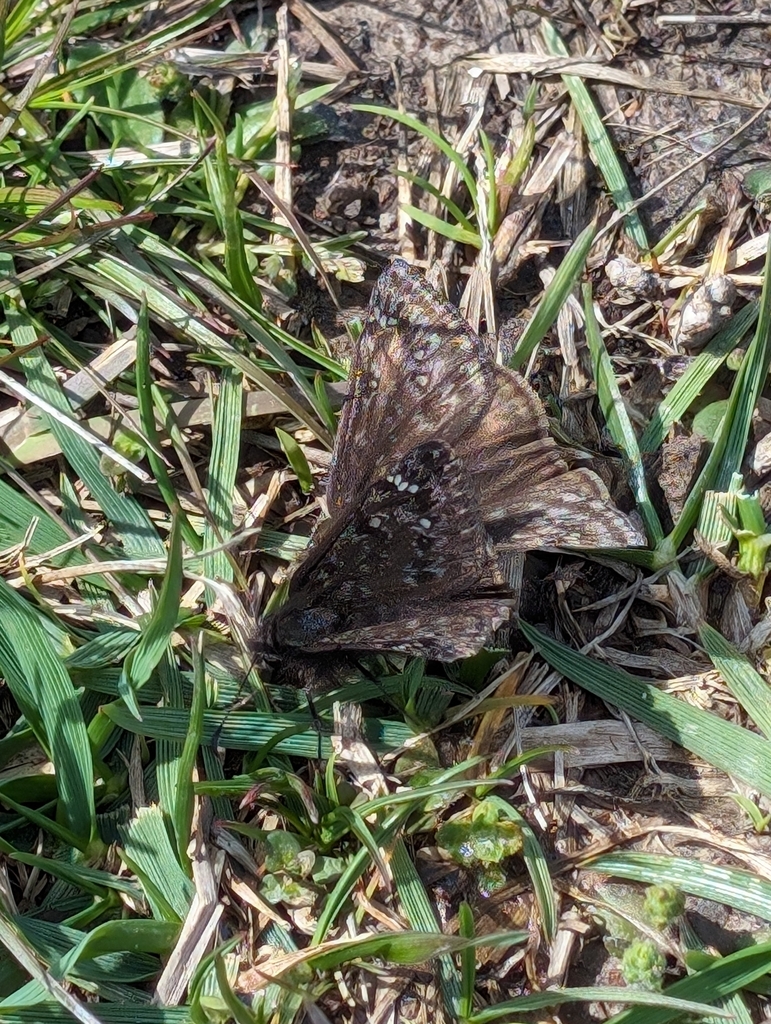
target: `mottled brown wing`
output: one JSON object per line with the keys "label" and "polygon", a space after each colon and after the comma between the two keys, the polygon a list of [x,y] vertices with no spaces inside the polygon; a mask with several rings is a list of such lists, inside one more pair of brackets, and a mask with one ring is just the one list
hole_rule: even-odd
{"label": "mottled brown wing", "polygon": [[419,273],[398,259],[383,272],[374,289],[365,326],[357,346],[350,375],[350,389],[340,421],[327,493],[331,518],[359,501],[362,489],[384,472],[389,463],[423,441],[440,440],[455,451],[474,480],[483,519],[495,540],[509,549],[525,550],[544,545],[612,547],[645,544],[645,538],[634,524],[616,508],[600,479],[589,470],[571,471],[550,433],[540,400],[520,374],[494,364],[485,346],[452,304],[443,301]]}
{"label": "mottled brown wing", "polygon": [[417,271],[398,259],[382,272],[373,292],[364,328],[357,344],[349,376],[349,390],[339,422],[327,491],[330,516],[359,500],[362,488],[386,472],[389,465],[424,441],[442,441],[454,449],[463,436],[474,431],[489,403],[493,367],[481,342],[454,306],[442,301]]}
{"label": "mottled brown wing", "polygon": [[509,620],[509,608],[506,603],[492,599],[478,599],[438,605],[417,603],[402,609],[402,617],[373,624],[362,614],[362,623],[349,630],[318,637],[313,646],[302,649],[311,653],[347,650],[370,651],[392,651],[447,662],[474,655],[491,640],[494,630]]}
{"label": "mottled brown wing", "polygon": [[[426,650],[432,609],[458,606],[460,616],[456,633],[451,639],[454,650],[468,644],[463,625],[505,605],[501,602],[481,600],[478,616],[471,613],[474,598],[493,595],[498,581],[496,560],[480,515],[477,496],[462,464],[442,442],[426,442],[412,449],[382,477],[370,484],[359,505],[324,522],[291,582],[289,599],[270,624],[272,643],[309,651],[367,647],[356,639],[362,629],[369,638],[370,628],[414,618],[424,622],[420,651]],[[437,644],[444,641],[445,617],[438,632],[431,633]],[[418,650],[408,633],[402,638],[416,654]]]}
{"label": "mottled brown wing", "polygon": [[508,369],[496,366],[487,410],[474,429],[462,439],[458,453],[475,482],[484,522],[495,544],[505,550],[526,550],[544,546],[620,547],[646,544],[644,535],[614,504],[604,484],[595,473],[585,468],[570,469],[561,451],[549,433],[548,423],[537,396],[520,375]]}
{"label": "mottled brown wing", "polygon": [[259,643],[266,655],[298,662],[304,652],[324,657],[329,652],[392,650],[446,660],[474,654],[508,616],[508,606],[501,596],[499,559],[508,551],[555,545],[604,547],[644,543],[640,532],[613,504],[601,480],[588,469],[570,469],[551,436],[539,399],[519,374],[495,365],[481,342],[455,308],[440,299],[417,272],[396,260],[379,278],[351,367],[349,393],[341,416],[327,492],[329,519],[318,526],[310,548],[292,578],[286,605],[261,623]]}

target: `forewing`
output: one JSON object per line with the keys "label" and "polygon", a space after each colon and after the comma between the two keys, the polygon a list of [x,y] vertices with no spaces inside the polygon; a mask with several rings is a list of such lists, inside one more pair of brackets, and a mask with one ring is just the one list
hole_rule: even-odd
{"label": "forewing", "polygon": [[525,550],[544,545],[620,546],[645,544],[645,537],[615,506],[600,479],[589,470],[571,470],[550,434],[539,397],[518,373],[494,364],[482,342],[452,305],[442,300],[417,271],[397,259],[381,275],[373,292],[366,323],[358,343],[351,369],[349,391],[338,430],[327,493],[331,518],[360,503],[363,491],[397,459],[421,442],[442,441],[456,453],[473,482],[484,522],[497,542],[509,549]]}
{"label": "forewing", "polygon": [[382,273],[374,289],[365,325],[357,344],[349,377],[349,390],[338,428],[327,493],[331,513],[358,502],[362,489],[415,446],[426,441],[442,441],[454,450],[464,435],[473,432],[489,401],[493,367],[479,338],[452,305],[442,301],[420,274],[398,259]]}

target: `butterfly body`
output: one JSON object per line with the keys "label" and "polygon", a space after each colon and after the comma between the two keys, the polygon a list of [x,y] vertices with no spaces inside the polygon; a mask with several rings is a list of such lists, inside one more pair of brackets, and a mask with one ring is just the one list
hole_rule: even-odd
{"label": "butterfly body", "polygon": [[510,614],[501,559],[505,552],[549,545],[624,546],[643,542],[638,529],[614,506],[600,478],[587,469],[570,469],[551,436],[538,398],[518,373],[497,365],[458,311],[434,292],[418,272],[399,259],[385,269],[374,289],[364,329],[356,345],[327,488],[328,518],[318,524],[310,545],[291,578],[286,603],[258,624],[258,646],[267,661],[278,661],[288,679],[299,662],[325,661],[331,652],[395,651],[449,662],[476,653]]}

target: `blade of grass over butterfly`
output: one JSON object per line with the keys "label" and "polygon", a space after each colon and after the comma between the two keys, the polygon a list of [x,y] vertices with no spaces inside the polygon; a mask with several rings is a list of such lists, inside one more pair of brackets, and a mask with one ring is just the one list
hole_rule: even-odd
{"label": "blade of grass over butterfly", "polygon": [[720,673],[731,692],[754,723],[763,733],[767,739],[771,739],[771,691],[766,680],[759,674],[747,658],[742,654],[720,633],[707,623],[701,623],[698,631],[700,640],[715,667]]}
{"label": "blade of grass over butterfly", "polygon": [[[625,215],[625,229],[641,251],[648,251],[649,245],[643,224],[636,210],[631,208],[634,201],[612,142],[588,88],[580,78],[563,73],[561,78],[570,95],[587,139],[592,156],[612,196],[617,209]],[[560,56],[569,56],[567,48],[551,22],[544,18],[541,21],[541,31],[549,53]]]}
{"label": "blade of grass over butterfly", "polygon": [[552,667],[577,684],[604,700],[616,705],[626,712],[683,747],[729,774],[740,778],[767,796],[771,796],[771,744],[754,733],[708,712],[695,708],[624,671],[585,656],[546,636],[527,623],[521,622],[520,627],[530,643]]}
{"label": "blade of grass over butterfly", "polygon": [[512,368],[521,370],[526,364],[533,352],[542,341],[555,322],[568,296],[572,292],[584,270],[585,262],[594,240],[597,229],[596,224],[590,224],[581,233],[571,246],[561,262],[552,280],[547,287],[535,313],[528,323],[509,362]]}
{"label": "blade of grass over butterfly", "polygon": [[698,859],[637,852],[626,852],[606,854],[586,860],[585,865],[591,870],[645,884],[659,885],[668,884],[694,896],[715,901],[739,912],[751,914],[771,923],[771,883],[755,873],[723,864],[711,864]]}
{"label": "blade of grass over butterfly", "polygon": [[712,450],[702,471],[688,496],[678,521],[668,539],[677,551],[697,520],[705,492],[709,490],[727,490],[733,474],[740,472],[754,409],[767,377],[771,354],[771,236],[769,235],[758,321],[755,334],[737,373],[722,424],[718,430]]}
{"label": "blade of grass over butterfly", "polygon": [[650,544],[655,546],[663,539],[664,533],[658,516],[649,496],[642,460],[635,433],[622,398],[609,356],[602,339],[594,310],[591,285],[587,283],[583,288],[586,336],[592,359],[595,381],[600,403],[607,426],[613,441],[624,454],[629,471],[630,482],[635,499],[636,507],[643,519]]}
{"label": "blade of grass over butterfly", "polygon": [[696,399],[724,363],[726,358],[740,343],[757,319],[759,308],[758,302],[753,302],[735,314],[724,328],[715,335],[703,350],[691,360],[685,371],[674,384],[671,390],[659,400],[639,443],[641,451],[646,453],[658,450],[673,423],[680,421]]}
{"label": "blade of grass over butterfly", "polygon": [[4,624],[0,634],[0,670],[13,696],[44,749],[49,752],[55,768],[61,815],[67,827],[89,843],[96,838],[96,819],[91,748],[79,700],[58,652],[54,650],[52,640],[40,624],[39,613],[0,579],[0,620]]}

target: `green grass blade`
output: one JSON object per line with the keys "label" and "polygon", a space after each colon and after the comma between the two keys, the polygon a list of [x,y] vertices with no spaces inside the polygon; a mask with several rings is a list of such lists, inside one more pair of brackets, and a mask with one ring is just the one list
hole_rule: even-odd
{"label": "green grass blade", "polygon": [[0,906],[0,945],[7,950],[33,979],[33,984],[37,982],[41,990],[41,1002],[47,999],[52,999],[82,1024],[100,1024],[99,1020],[82,1004],[56,980],[52,977],[41,962],[36,949],[29,942],[19,927],[7,913],[4,907]]}
{"label": "green grass blade", "polygon": [[[328,736],[319,734],[310,715],[271,714],[241,711],[227,712],[205,711],[203,721],[203,743],[230,749],[259,752],[283,733],[285,737],[275,746],[275,751],[306,758],[318,758],[321,742],[321,756],[326,759],[332,752]],[[184,741],[189,728],[189,715],[187,711],[168,708],[141,707],[142,718],[141,723],[129,713],[122,702],[102,706],[100,711],[115,724],[128,731],[149,737]],[[371,720],[367,721],[367,729],[379,749],[393,749],[406,743],[413,734],[404,723]]]}
{"label": "green grass blade", "polygon": [[481,247],[481,237],[477,231],[467,229],[460,225],[452,224],[426,211],[420,209],[411,204],[402,204],[403,211],[413,219],[428,229],[461,245],[468,245],[478,249]]}
{"label": "green grass blade", "polygon": [[290,465],[297,476],[302,491],[306,494],[310,493],[313,488],[313,476],[304,453],[293,436],[280,428],[276,427],[275,431],[282,449]]}
{"label": "green grass blade", "polygon": [[[99,1024],[194,1024],[188,1007],[160,1007],[137,1004],[128,1006],[117,1003],[99,1003]],[[73,1016],[66,1008],[51,1002],[41,1002],[36,1005],[24,1007],[10,1005],[5,1007],[0,1003],[0,1020],[5,1024],[73,1024]]]}
{"label": "green grass blade", "polygon": [[[25,540],[27,555],[40,555],[66,544],[71,538],[58,519],[50,515],[50,509],[36,505],[27,497],[8,484],[4,479],[0,479],[0,550],[11,549]],[[51,559],[51,564],[61,567],[84,565],[89,560],[77,549],[70,550]],[[91,576],[92,582],[103,589],[109,589],[103,577]],[[27,529],[35,518],[39,518],[32,537],[26,538]],[[0,458],[0,469],[7,469],[7,464]]]}
{"label": "green grass blade", "polygon": [[771,691],[766,680],[759,674],[747,658],[742,654],[720,633],[706,622],[699,625],[699,638],[708,655],[730,690],[752,721],[763,733],[767,739],[771,739]]}
{"label": "green grass blade", "polygon": [[671,884],[676,888],[697,897],[716,901],[743,913],[751,914],[771,923],[771,883],[753,872],[723,864],[711,864],[701,860],[639,852],[623,852],[602,855],[586,862],[592,869],[616,877],[628,879],[647,885]]}
{"label": "green grass blade", "polygon": [[413,116],[390,108],[367,104],[353,104],[351,109],[390,118],[421,134],[435,145],[455,167],[459,175],[464,182],[472,199],[476,196],[476,183],[473,174],[468,167],[466,162],[447,140],[431,128]]}
{"label": "green grass blade", "polygon": [[166,572],[158,600],[149,623],[143,631],[138,644],[129,654],[125,660],[119,691],[136,717],[140,715],[135,694],[147,682],[169,646],[179,615],[183,574],[181,531],[179,521],[174,518],[169,541],[169,552]]}
{"label": "green grass blade", "polygon": [[585,228],[573,243],[560,264],[552,280],[546,289],[535,313],[525,329],[509,364],[513,369],[522,369],[555,322],[569,295],[573,290],[584,270],[585,262],[593,243],[597,229],[594,223]]}
{"label": "green grass blade", "polygon": [[740,343],[757,319],[759,308],[757,303],[751,303],[735,315],[728,323],[689,364],[687,368],[668,393],[661,398],[640,440],[640,450],[646,453],[656,451],[664,441],[672,425],[680,421],[688,410],[723,364],[726,358]]}
{"label": "green grass blade", "polygon": [[[196,112],[205,116],[214,131],[216,138],[214,155],[205,158],[204,163],[208,193],[212,201],[212,207],[224,239],[225,251],[225,269],[226,275],[236,295],[251,306],[261,307],[261,296],[250,271],[244,241],[243,225],[236,197],[236,180],[227,149],[224,127],[212,109],[199,93],[195,95]],[[201,123],[199,127],[201,138],[208,134]]]}
{"label": "green grass blade", "polygon": [[635,499],[636,507],[642,516],[650,544],[655,546],[663,539],[664,533],[658,516],[649,495],[641,456],[636,435],[622,398],[609,356],[602,339],[594,309],[591,285],[586,283],[583,290],[587,345],[591,354],[598,396],[609,432],[615,444],[624,454],[629,471],[630,482]]}
{"label": "green grass blade", "polygon": [[107,48],[103,55],[46,80],[42,87],[37,91],[30,106],[45,110],[50,102],[60,99],[74,88],[82,88],[105,79],[114,78],[117,73],[156,56],[160,57],[176,39],[185,35],[206,22],[226,5],[225,0],[212,0],[179,19],[166,21],[158,31],[145,34],[117,49]]}
{"label": "green grass blade", "polygon": [[728,490],[733,474],[740,471],[754,409],[767,377],[771,352],[771,237],[769,236],[764,273],[764,282],[760,303],[758,321],[755,334],[737,374],[724,419],[717,433],[712,450],[702,471],[688,496],[679,519],[672,532],[669,539],[675,550],[679,548],[697,520],[705,493],[709,490]]}
{"label": "green grass blade", "polygon": [[[501,1018],[518,1019],[521,1014],[530,1013],[550,1007],[566,1006],[572,1003],[588,1003],[592,1002],[630,1004],[641,1012],[634,1019],[640,1024],[662,1024],[666,1021],[688,1019],[685,1015],[695,1014],[702,1019],[706,1013],[714,1017],[728,1019],[730,1015],[714,1008],[700,998],[680,998],[670,995],[670,990],[664,993],[645,991],[629,986],[597,986],[546,990],[499,1003],[470,1017],[467,1024],[488,1024]],[[619,1024],[623,1020],[626,1024],[627,1018],[622,1014],[606,1019],[609,1024]]]}
{"label": "green grass blade", "polygon": [[132,951],[162,955],[166,955],[170,952],[179,931],[179,927],[171,923],[148,920],[128,920],[107,921],[84,935],[81,940],[59,963],[59,970],[67,974],[71,972],[79,962],[91,960],[115,952]]}
{"label": "green grass blade", "polygon": [[520,627],[531,644],[551,666],[580,686],[615,705],[637,719],[730,775],[740,778],[766,795],[771,797],[771,743],[751,732],[708,712],[695,708],[624,671],[589,658],[546,636],[525,622],[521,622]]}
{"label": "green grass blade", "polygon": [[487,796],[486,801],[496,804],[501,815],[517,823],[521,829],[523,842],[522,856],[531,879],[540,917],[542,932],[547,943],[551,943],[556,936],[559,919],[558,901],[544,852],[534,832],[524,817],[506,801],[496,796]]}
{"label": "green grass blade", "polygon": [[138,877],[157,920],[178,923],[185,919],[194,895],[194,885],[181,867],[170,841],[162,813],[157,806],[139,807],[134,817],[125,825],[118,827],[122,840],[124,858]]}
{"label": "green grass blade", "polygon": [[[133,252],[131,262],[107,255],[85,266],[73,267],[73,272],[89,285],[104,287],[108,282],[140,303],[142,294],[146,294],[148,307],[161,325],[173,334],[181,332],[191,338],[206,351],[221,359],[278,399],[288,411],[324,442],[331,445],[331,436],[286,389],[268,373],[261,369],[252,358],[240,352],[207,326],[195,311],[180,301],[167,290],[158,286],[158,274],[137,254]],[[208,282],[208,293],[234,316],[238,327],[263,346],[280,369],[289,374],[313,408],[315,402],[315,392],[300,369],[277,342],[254,318],[254,313],[245,312],[235,299]],[[142,241],[150,252],[160,252],[165,259],[170,259],[180,270],[189,265],[191,275],[194,268],[184,256],[143,236]],[[194,278],[200,280],[202,270],[195,268]]]}
{"label": "green grass blade", "polygon": [[[552,1007],[567,1006],[572,1003],[589,1003],[594,1002],[631,1004],[642,1011],[639,1017],[639,1024],[660,1024],[673,1019],[681,1020],[685,1014],[696,1014],[700,1019],[706,1014],[727,1019],[729,1014],[721,1012],[702,1000],[701,996],[689,999],[673,997],[668,989],[666,993],[645,991],[629,986],[599,986],[552,989],[523,996],[517,999],[503,1001],[470,1017],[467,1024],[489,1024],[502,1018],[519,1020],[520,1015]],[[609,1024],[619,1024],[626,1016],[619,1015],[606,1019]]]}
{"label": "green grass blade", "polygon": [[[150,557],[163,553],[163,546],[149,517],[140,504],[131,496],[117,492],[103,471],[99,454],[93,447],[58,421],[44,414],[44,418],[68,462],[76,473],[86,484],[93,497],[121,537],[127,554],[137,557]],[[22,356],[20,360],[27,377],[28,387],[43,399],[67,416],[72,417],[71,408],[51,367],[42,352],[36,351]],[[2,300],[15,345],[25,346],[46,333],[42,328],[11,302],[10,295],[5,295]],[[0,254],[0,270],[4,260]]]}
{"label": "green grass blade", "polygon": [[[241,373],[226,367],[221,374],[219,393],[214,402],[212,429],[212,443],[207,484],[207,495],[209,512],[204,533],[204,550],[210,550],[231,540],[233,533],[233,513],[236,479],[240,460],[243,401],[243,378]],[[207,574],[216,579],[232,582],[234,575],[234,565],[227,552],[223,550],[211,554],[207,567]],[[214,597],[213,593],[207,593],[210,604]]]}
{"label": "green grass blade", "polygon": [[[592,156],[619,211],[625,214],[625,226],[629,235],[641,251],[648,252],[649,246],[644,227],[637,211],[632,208],[634,201],[613,144],[588,88],[580,78],[564,73],[561,77],[570,95],[586,136]],[[542,33],[549,53],[560,56],[569,56],[567,48],[551,22],[544,18],[540,21]]]}
{"label": "green grass blade", "polygon": [[[458,1015],[462,1021],[466,1019],[472,1014],[476,977],[476,954],[472,944],[461,952],[461,991]],[[473,940],[475,936],[473,912],[469,904],[463,901],[458,908],[458,933],[462,938]]]}
{"label": "green grass blade", "polygon": [[177,766],[177,784],[175,798],[175,811],[173,821],[177,844],[177,855],[180,863],[188,873],[192,875],[192,868],[187,850],[190,840],[194,812],[195,798],[193,775],[203,732],[203,714],[206,703],[206,692],[204,676],[204,663],[200,646],[203,637],[200,635],[193,649],[193,694],[190,715],[190,725]]}
{"label": "green grass blade", "polygon": [[407,171],[396,170],[395,174],[416,185],[439,202],[461,227],[465,228],[470,234],[475,234],[472,222],[464,213],[461,208],[424,177]]}
{"label": "green grass blade", "polygon": [[76,888],[99,899],[104,899],[108,891],[113,891],[124,894],[132,900],[141,901],[143,892],[135,882],[107,871],[91,868],[79,863],[69,863],[65,861],[16,851],[9,855],[12,859],[62,880]]}
{"label": "green grass blade", "polygon": [[[158,787],[159,803],[166,819],[172,826],[178,813],[178,799],[184,796],[178,792],[179,766],[185,740],[179,741],[164,739],[156,741],[156,775]],[[184,693],[183,682],[179,666],[172,650],[168,649],[165,658],[159,663],[157,675],[162,690],[164,707],[184,709]],[[175,832],[176,841],[179,847],[179,835]]]}
{"label": "green grass blade", "polygon": [[48,833],[64,846],[70,847],[84,854],[88,848],[88,841],[69,829],[37,810],[15,801],[8,792],[8,787],[6,786],[0,791],[2,803],[10,810],[14,811],[44,833]]}
{"label": "green grass blade", "polygon": [[[411,927],[416,930],[434,934],[439,930],[436,912],[402,840],[397,839],[392,850],[391,866],[398,895],[404,912]],[[449,1019],[455,1019],[461,1002],[462,992],[461,977],[452,957],[445,952],[438,956],[437,966],[444,1005]]]}
{"label": "green grass blade", "polygon": [[179,506],[179,502],[166,465],[160,454],[161,448],[161,438],[156,425],[152,395],[152,379],[150,369],[150,330],[146,298],[142,296],[137,326],[136,375],[136,388],[140,420],[144,434],[148,441],[147,458],[159,489],[169,511],[176,509],[185,542],[196,552],[202,548],[202,540],[192,526],[187,516]]}

